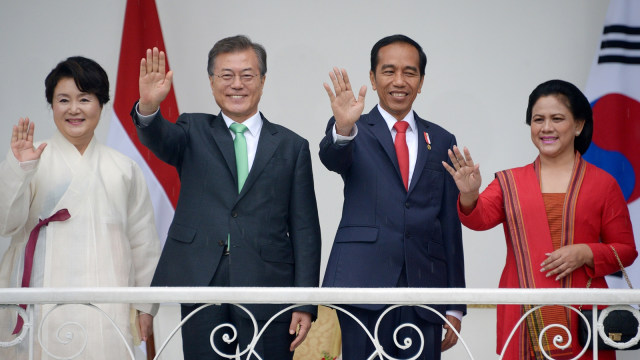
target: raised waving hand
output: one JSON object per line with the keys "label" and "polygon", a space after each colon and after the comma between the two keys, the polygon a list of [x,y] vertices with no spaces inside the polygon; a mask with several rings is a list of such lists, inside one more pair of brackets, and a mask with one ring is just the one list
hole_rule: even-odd
{"label": "raised waving hand", "polygon": [[335,67],[329,73],[333,86],[333,91],[327,83],[323,84],[326,91],[329,97],[334,117],[336,121],[336,132],[341,135],[349,136],[354,125],[362,113],[364,108],[364,102],[366,91],[366,86],[361,86],[357,99],[355,98],[346,70]]}
{"label": "raised waving hand", "polygon": [[452,176],[460,192],[460,204],[463,211],[469,211],[473,209],[477,201],[482,180],[479,168],[479,164],[474,164],[473,160],[468,149],[464,147],[464,156],[458,147],[454,145],[453,150],[448,150],[449,157],[453,165],[453,167],[443,161],[442,163],[445,168]]}
{"label": "raised waving hand", "polygon": [[138,109],[141,115],[150,115],[157,111],[161,102],[165,99],[169,92],[171,87],[173,74],[171,71],[166,72],[166,57],[164,52],[155,47],[152,49],[147,49],[146,54],[146,58],[142,58],[140,62],[139,90],[140,94],[140,99]]}
{"label": "raised waving hand", "polygon": [[20,162],[22,162],[39,159],[43,151],[47,144],[43,143],[36,149],[33,144],[34,127],[34,123],[30,122],[28,117],[26,118],[20,118],[17,125],[13,126],[11,141],[11,149],[16,159]]}

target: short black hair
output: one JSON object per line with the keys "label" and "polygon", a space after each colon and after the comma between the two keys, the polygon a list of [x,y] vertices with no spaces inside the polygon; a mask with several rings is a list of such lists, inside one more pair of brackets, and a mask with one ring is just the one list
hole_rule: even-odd
{"label": "short black hair", "polygon": [[59,63],[47,76],[45,80],[45,95],[48,103],[51,105],[53,100],[53,95],[55,88],[60,80],[64,78],[72,78],[80,91],[95,95],[99,102],[101,107],[110,100],[109,93],[109,82],[107,74],[103,68],[96,62],[90,59],[79,56],[73,56]]}
{"label": "short black hair", "polygon": [[215,58],[219,55],[225,53],[231,53],[251,49],[254,51],[258,59],[258,65],[261,76],[265,75],[267,71],[267,56],[265,48],[260,44],[252,42],[247,36],[240,35],[224,38],[215,43],[208,55],[207,70],[209,76],[213,76],[213,70]]}
{"label": "short black hair", "polygon": [[410,38],[404,35],[398,34],[394,35],[388,36],[378,41],[373,47],[371,51],[371,56],[370,60],[371,64],[371,72],[375,74],[376,68],[378,64],[378,54],[380,49],[385,46],[389,45],[393,43],[400,42],[406,43],[416,48],[419,54],[419,61],[420,75],[424,77],[427,61],[427,57],[421,46],[417,42]]}
{"label": "short black hair", "polygon": [[563,101],[572,114],[575,120],[583,120],[584,124],[583,128],[579,136],[575,136],[574,147],[580,154],[584,154],[590,145],[593,133],[593,115],[591,105],[585,95],[573,84],[563,80],[553,79],[545,82],[537,86],[532,92],[529,97],[526,115],[526,124],[531,126],[532,109],[537,100],[544,96],[556,96]]}

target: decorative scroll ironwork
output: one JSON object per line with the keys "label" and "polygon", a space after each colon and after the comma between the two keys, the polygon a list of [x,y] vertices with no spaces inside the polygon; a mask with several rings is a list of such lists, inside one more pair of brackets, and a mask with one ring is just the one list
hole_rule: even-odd
{"label": "decorative scroll ironwork", "polygon": [[[250,318],[254,326],[254,335],[251,343],[246,348],[235,354],[225,354],[215,346],[214,340],[217,332],[225,328],[229,329],[230,333],[222,333],[222,340],[229,344],[233,342],[237,337],[237,331],[234,325],[230,323],[226,323],[220,324],[213,329],[210,335],[210,343],[214,351],[220,356],[229,359],[244,359],[248,360],[252,359],[263,360],[263,358],[255,351],[255,347],[260,338],[271,323],[282,314],[292,309],[296,308],[305,304],[292,305],[283,309],[271,317],[259,331],[257,321],[251,312],[243,306],[238,304],[230,304],[243,310]],[[407,306],[420,307],[428,310],[436,314],[447,324],[451,327],[454,332],[459,338],[459,342],[463,344],[469,355],[470,359],[473,359],[469,348],[464,340],[451,323],[442,315],[431,307],[424,305],[394,305],[387,308],[381,315],[376,323],[374,334],[371,334],[366,327],[353,315],[342,307],[334,305],[325,305],[329,307],[346,314],[356,321],[372,342],[376,350],[370,355],[369,359],[377,359],[400,360],[389,355],[381,346],[378,335],[378,331],[380,323],[385,316],[392,310],[402,306]],[[420,329],[413,324],[405,323],[399,325],[394,332],[394,344],[400,349],[406,350],[413,345],[410,338],[405,338],[401,344],[398,340],[398,332],[404,328],[410,327],[418,333],[421,341],[419,348],[415,355],[405,360],[414,360],[420,357],[424,348],[424,337]],[[155,359],[158,359],[161,354],[176,333],[190,318],[203,309],[210,306],[218,306],[215,304],[206,304],[199,307],[193,311],[180,322],[173,330],[158,350]]]}
{"label": "decorative scroll ironwork", "polygon": [[[552,328],[561,328],[567,335],[567,341],[559,334],[554,337],[553,341],[553,345],[561,349],[566,349],[571,345],[573,338],[570,331],[564,325],[556,324],[550,324],[541,330],[538,339],[540,348],[544,356],[548,359],[553,360],[546,352],[542,344],[545,333]],[[503,347],[499,360],[503,359],[505,352],[515,333],[528,316],[537,310],[545,306],[551,306],[549,305],[540,305],[532,308],[523,315],[513,328]],[[566,308],[575,312],[588,324],[590,323],[582,313],[577,309],[571,306],[563,305]],[[577,359],[583,356],[587,350],[586,346],[577,356],[570,360]],[[591,339],[591,331],[589,328],[588,333],[587,344]]]}
{"label": "decorative scroll ironwork", "polygon": [[24,323],[22,328],[19,334],[12,340],[8,342],[0,342],[0,348],[6,348],[18,345],[24,340],[32,326],[32,322],[30,318],[27,314],[27,311],[21,307],[17,305],[0,305],[0,310],[7,309],[13,309],[17,311],[18,315],[22,318]]}
{"label": "decorative scroll ironwork", "polygon": [[[78,333],[68,329],[71,327],[76,327],[82,336],[83,340],[79,350],[71,355],[65,356],[53,353],[44,345],[42,340],[43,328],[46,323],[49,316],[58,309],[71,305],[81,305],[94,310],[103,315],[111,324],[116,331],[126,348],[130,356],[131,360],[135,360],[135,356],[121,329],[117,326],[114,320],[104,311],[98,307],[92,304],[58,304],[53,306],[50,310],[43,314],[42,319],[38,328],[38,334],[37,338],[41,348],[49,357],[59,360],[72,360],[77,358],[85,352],[88,342],[88,334],[86,330],[80,323],[71,321],[60,324],[56,330],[54,339],[60,344],[68,344],[72,342]],[[9,347],[16,346],[22,342],[26,336],[34,327],[32,323],[33,319],[27,316],[27,312],[19,306],[15,305],[0,305],[0,309],[7,308],[17,310],[19,315],[23,318],[24,322],[23,328],[16,338],[9,342],[0,342],[0,347]]]}

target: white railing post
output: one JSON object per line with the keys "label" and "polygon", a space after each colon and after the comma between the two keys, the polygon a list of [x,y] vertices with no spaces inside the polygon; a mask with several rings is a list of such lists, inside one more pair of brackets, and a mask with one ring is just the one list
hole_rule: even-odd
{"label": "white railing post", "polygon": [[591,318],[592,324],[591,329],[593,329],[592,334],[592,342],[593,356],[594,360],[598,360],[598,345],[599,333],[597,325],[598,323],[597,318],[598,320],[598,309],[597,305],[593,304],[592,307],[592,320]]}
{"label": "white railing post", "polygon": [[35,318],[34,316],[35,312],[33,304],[27,304],[27,311],[28,317],[24,321],[26,326],[28,326],[28,330],[29,360],[34,360],[34,346]]}

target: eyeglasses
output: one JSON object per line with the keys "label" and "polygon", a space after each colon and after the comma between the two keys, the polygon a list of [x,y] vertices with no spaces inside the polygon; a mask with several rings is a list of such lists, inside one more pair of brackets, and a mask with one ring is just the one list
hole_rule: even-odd
{"label": "eyeglasses", "polygon": [[222,83],[226,83],[227,84],[233,82],[236,76],[238,76],[243,83],[250,83],[252,82],[254,78],[259,76],[259,74],[248,74],[246,73],[242,74],[224,73],[222,74],[212,74],[220,79],[221,79]]}

